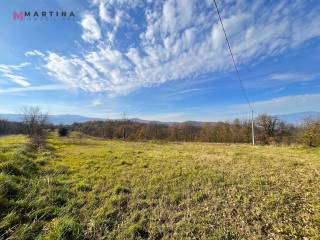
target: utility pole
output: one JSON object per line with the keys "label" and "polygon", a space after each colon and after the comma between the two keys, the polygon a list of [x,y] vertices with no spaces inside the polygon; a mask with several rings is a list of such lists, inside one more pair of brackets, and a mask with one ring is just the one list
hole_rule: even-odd
{"label": "utility pole", "polygon": [[252,144],[254,147],[255,143],[255,136],[254,127],[254,123],[253,110],[252,110],[251,114],[252,112],[251,116],[252,114],[251,119],[252,136]]}

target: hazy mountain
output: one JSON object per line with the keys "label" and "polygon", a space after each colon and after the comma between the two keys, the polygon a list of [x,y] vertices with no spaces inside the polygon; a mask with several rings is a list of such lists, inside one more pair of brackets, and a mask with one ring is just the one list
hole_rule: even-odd
{"label": "hazy mountain", "polygon": [[67,115],[49,115],[49,121],[54,124],[71,124],[77,122],[81,123],[82,122],[97,120],[101,120],[102,119],[89,117],[78,115],[71,115],[65,114]]}
{"label": "hazy mountain", "polygon": [[[151,120],[145,120],[137,118],[133,118],[129,120],[134,122],[141,123],[147,123],[160,124],[171,125],[179,123],[177,122],[166,122]],[[119,120],[121,119],[116,119]]]}
{"label": "hazy mountain", "polygon": [[301,124],[305,118],[309,117],[312,118],[320,118],[320,112],[310,111],[306,112],[300,112],[288,114],[283,114],[277,115],[278,118],[288,123],[295,124]]}
{"label": "hazy mountain", "polygon": [[[98,120],[98,118],[94,118],[78,115],[65,114],[63,115],[49,115],[49,121],[50,123],[58,125],[59,124],[71,124],[75,122],[83,122],[95,120]],[[18,122],[23,120],[23,116],[20,114],[0,114],[0,119],[3,119],[11,121],[16,121]]]}
{"label": "hazy mountain", "polygon": [[18,122],[22,120],[22,115],[18,114],[0,114],[0,119],[3,120],[13,121]]}
{"label": "hazy mountain", "polygon": [[[105,120],[100,118],[95,118],[78,115],[64,114],[66,115],[49,115],[49,122],[56,125],[61,124],[71,124],[77,122],[81,123],[82,122],[97,120]],[[278,118],[288,123],[295,124],[301,124],[306,117],[316,118],[320,118],[320,112],[310,111],[308,112],[302,112],[287,114],[283,114],[277,115]],[[0,114],[0,119],[3,119],[11,121],[22,121],[23,117],[21,114]],[[178,123],[176,122],[169,122],[153,121],[145,120],[137,118],[132,118],[131,121],[142,123],[150,123],[161,124],[172,125]],[[206,122],[196,121],[185,121],[188,123],[196,126],[200,126]],[[113,119],[116,120],[121,120],[119,119]]]}

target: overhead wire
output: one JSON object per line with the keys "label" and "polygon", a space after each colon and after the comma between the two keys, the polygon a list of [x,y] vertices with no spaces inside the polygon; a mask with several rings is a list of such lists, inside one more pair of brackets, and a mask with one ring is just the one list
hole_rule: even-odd
{"label": "overhead wire", "polygon": [[232,59],[233,64],[237,77],[241,87],[241,90],[246,101],[248,105],[251,110],[251,121],[252,139],[252,145],[255,145],[255,141],[254,124],[254,118],[253,120],[254,111],[249,99],[245,88],[241,78],[240,75],[239,71],[237,67],[234,55],[232,51],[230,43],[224,26],[219,9],[217,5],[216,0],[213,0],[219,19],[222,29],[224,33],[225,39],[226,40],[230,55]]}
{"label": "overhead wire", "polygon": [[227,44],[230,54],[230,55],[232,59],[233,65],[235,69],[236,74],[240,84],[243,95],[248,105],[252,112],[253,110],[253,108],[251,104],[247,95],[246,90],[243,83],[235,61],[234,55],[232,51],[231,47],[226,31],[221,17],[219,9],[217,5],[216,0],[213,0],[215,5],[216,10],[221,24],[222,29],[224,33],[224,34]]}

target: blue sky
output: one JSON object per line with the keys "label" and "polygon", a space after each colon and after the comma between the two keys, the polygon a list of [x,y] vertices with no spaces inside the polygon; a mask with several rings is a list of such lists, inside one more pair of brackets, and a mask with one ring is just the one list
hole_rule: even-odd
{"label": "blue sky", "polygon": [[[212,0],[175,0],[159,1],[123,0],[58,0],[42,1],[2,0],[0,6],[0,113],[17,113],[22,106],[37,105],[52,114],[79,114],[89,116],[108,118],[120,118],[124,113],[131,118],[136,117],[153,120],[170,121],[196,120],[211,121],[250,116],[250,110],[247,105],[236,77]],[[278,114],[305,111],[320,111],[320,2],[316,0],[304,1],[251,1],[217,0],[247,94],[257,114],[263,112]],[[12,19],[13,11],[61,11],[74,11],[76,18],[64,21],[62,17],[46,20],[21,21]]]}

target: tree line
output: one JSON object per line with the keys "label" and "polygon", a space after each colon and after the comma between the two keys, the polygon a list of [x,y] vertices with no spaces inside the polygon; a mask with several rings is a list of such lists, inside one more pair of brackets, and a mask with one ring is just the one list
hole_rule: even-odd
{"label": "tree line", "polygon": [[[90,121],[82,123],[77,123],[67,126],[62,125],[58,126],[54,126],[48,123],[48,115],[42,112],[39,108],[33,107],[24,109],[23,114],[24,117],[22,122],[12,122],[4,120],[0,120],[0,135],[11,134],[26,134],[30,140],[30,145],[34,148],[39,148],[45,145],[46,139],[49,132],[58,129],[59,136],[67,136],[69,131],[76,131],[88,135],[108,139],[120,139],[130,141],[161,140],[170,141],[184,141],[191,142],[195,141],[202,142],[225,143],[251,143],[252,139],[251,132],[251,121],[235,119],[234,121],[203,123],[186,122],[173,124],[155,123],[143,123],[127,119],[117,120],[95,121]],[[320,145],[320,120],[312,119],[306,119],[303,124],[297,126],[285,123],[276,117],[265,114],[261,114],[254,120],[255,136],[256,143],[261,144],[284,144],[303,143],[308,146],[312,147]]]}
{"label": "tree line", "polygon": [[[172,124],[142,123],[125,119],[116,121],[92,121],[81,123],[75,123],[69,127],[71,130],[80,132],[84,134],[107,139],[120,139],[132,141],[157,140],[176,141],[185,141],[189,142],[196,141],[203,142],[226,143],[251,143],[252,139],[251,132],[251,120],[241,120],[237,119],[231,122],[217,122],[196,124],[192,122],[187,122]],[[318,146],[320,143],[320,120],[305,119],[304,124],[297,126],[285,123],[276,117],[265,114],[261,114],[254,120],[255,136],[256,142],[260,144],[283,144],[304,143],[310,146]]]}

